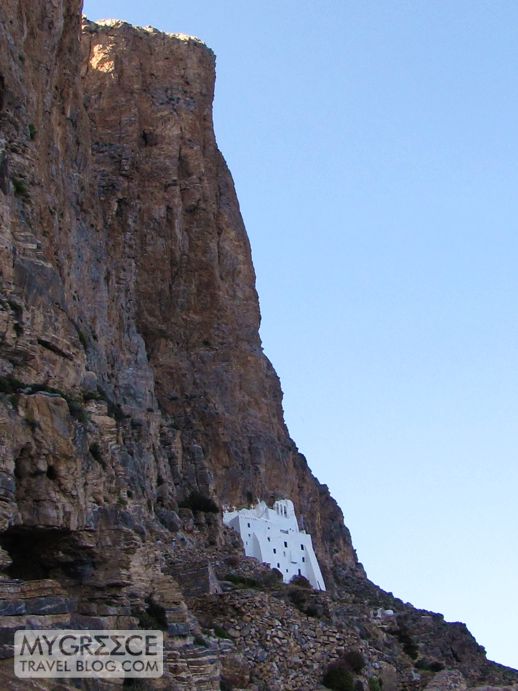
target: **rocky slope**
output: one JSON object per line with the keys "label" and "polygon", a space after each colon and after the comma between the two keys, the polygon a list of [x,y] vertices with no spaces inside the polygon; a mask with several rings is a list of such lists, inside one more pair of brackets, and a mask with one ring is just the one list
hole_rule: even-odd
{"label": "rocky slope", "polygon": [[[261,348],[258,332],[260,317],[249,246],[232,180],[214,139],[211,113],[214,85],[214,54],[198,39],[128,26],[121,22],[81,23],[81,0],[3,0],[0,10],[0,570],[0,618],[3,685],[18,688],[11,675],[12,631],[25,625],[118,627],[139,626],[158,607],[169,631],[166,688],[218,688],[228,659],[247,671],[249,689],[270,683],[275,671],[255,672],[243,651],[219,642],[209,621],[202,628],[180,572],[193,560],[217,564],[223,581],[230,561],[238,571],[257,568],[240,558],[234,537],[223,528],[217,506],[290,496],[313,538],[331,593],[320,616],[343,633],[319,643],[322,654],[307,687],[281,677],[280,688],[315,688],[323,665],[338,656],[351,635],[372,664],[389,665],[409,688],[421,688],[427,677],[415,671],[399,640],[391,653],[375,647],[378,631],[372,603],[381,593],[369,584],[355,555],[340,509],[311,473],[284,426],[280,382]],[[416,633],[437,659],[463,671],[469,679],[512,680],[513,673],[491,666],[466,631],[458,635],[468,643],[450,659],[437,642],[448,636],[433,625]],[[280,588],[264,585],[265,598],[275,604]],[[399,615],[415,628],[412,612],[401,605]],[[208,578],[204,597],[214,589]],[[346,615],[337,603],[349,603]]]}

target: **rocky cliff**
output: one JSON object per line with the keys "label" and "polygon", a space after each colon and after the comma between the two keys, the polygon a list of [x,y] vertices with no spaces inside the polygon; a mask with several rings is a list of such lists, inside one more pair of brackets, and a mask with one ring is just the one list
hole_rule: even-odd
{"label": "rocky cliff", "polygon": [[[212,52],[196,38],[131,27],[123,22],[81,23],[81,0],[3,0],[0,10],[0,564],[1,672],[7,685],[17,688],[11,673],[12,631],[25,625],[131,628],[140,625],[158,609],[169,635],[165,688],[217,688],[230,668],[248,688],[315,688],[323,665],[353,643],[364,651],[370,665],[389,665],[412,688],[421,688],[427,675],[412,678],[398,624],[391,633],[360,635],[359,619],[368,624],[376,598],[357,560],[339,507],[311,473],[283,424],[281,384],[262,350],[258,331],[260,316],[249,244],[229,171],[217,147],[211,122],[215,61]],[[236,637],[230,648],[214,638],[214,617],[205,621],[186,585],[202,568],[223,578],[234,568],[234,583],[263,583],[267,601],[290,596],[271,581],[242,575],[253,567],[241,557],[236,538],[223,528],[219,507],[290,496],[313,538],[331,594],[302,618],[319,612],[332,632],[317,646],[308,687],[268,670],[254,674],[255,661]],[[512,673],[487,665],[480,647],[462,632],[468,642],[450,663],[476,679],[512,679]],[[399,642],[390,663],[367,642],[386,635]],[[215,597],[212,575],[202,597]],[[401,603],[401,620],[414,621]],[[349,602],[345,615],[336,603]],[[436,645],[434,660],[445,656]]]}

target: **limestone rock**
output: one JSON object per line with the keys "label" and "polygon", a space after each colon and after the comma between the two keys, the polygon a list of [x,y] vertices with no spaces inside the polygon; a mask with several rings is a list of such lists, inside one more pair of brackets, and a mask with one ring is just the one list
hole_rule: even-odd
{"label": "limestone rock", "polygon": [[426,687],[426,691],[465,691],[467,688],[466,682],[463,676],[459,671],[453,670],[445,670],[436,674],[431,681]]}

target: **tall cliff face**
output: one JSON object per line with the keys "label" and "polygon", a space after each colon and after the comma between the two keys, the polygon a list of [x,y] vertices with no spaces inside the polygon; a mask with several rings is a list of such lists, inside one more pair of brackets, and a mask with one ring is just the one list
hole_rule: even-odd
{"label": "tall cliff face", "polygon": [[[0,6],[0,630],[0,685],[17,688],[6,662],[13,650],[4,634],[29,625],[127,628],[141,624],[159,606],[169,632],[166,689],[218,689],[222,668],[236,674],[243,689],[255,679],[273,689],[313,688],[322,674],[316,660],[327,662],[353,643],[367,655],[370,672],[390,667],[404,688],[423,688],[403,649],[413,625],[423,640],[422,654],[432,654],[475,678],[489,678],[483,653],[466,631],[441,633],[444,623],[418,615],[368,584],[355,555],[340,509],[311,473],[284,426],[280,383],[260,344],[260,316],[249,244],[230,175],[216,144],[212,124],[215,56],[198,39],[135,28],[121,22],[81,23],[81,0],[4,0]],[[259,607],[269,609],[255,627],[258,648],[222,648],[209,633],[205,658],[194,642],[205,614],[176,584],[187,567],[187,582],[207,555],[224,576],[229,564],[250,570],[218,514],[181,508],[193,491],[222,505],[290,497],[311,534],[328,584],[339,600],[312,601],[302,613],[266,594],[253,601],[248,617]],[[311,625],[308,640],[294,634],[289,645],[300,646],[299,681],[295,682],[279,660],[263,661],[275,653],[266,627],[296,617],[296,631],[307,625],[307,611],[328,623]],[[396,607],[402,626],[371,620],[371,606]],[[232,623],[238,603],[221,598],[206,609],[228,605]]]}
{"label": "tall cliff face", "polygon": [[175,522],[178,503],[195,490],[223,504],[291,496],[312,533],[329,579],[334,563],[356,568],[356,559],[339,508],[310,472],[284,427],[279,380],[262,351],[258,330],[260,317],[249,245],[230,174],[216,145],[211,114],[214,84],[214,55],[200,40],[131,27],[120,22],[84,23],[80,46],[80,2],[33,3],[11,0],[2,4],[1,105],[2,339],[0,346],[2,386],[3,547],[8,551],[31,529],[38,531],[48,552],[59,531],[79,548],[99,526],[144,520],[160,529]]}
{"label": "tall cliff face", "polygon": [[[289,437],[283,419],[279,380],[262,350],[258,332],[260,316],[250,249],[230,174],[216,144],[212,124],[212,105],[214,86],[214,54],[197,40],[137,29],[118,22],[102,26],[86,24],[83,41],[86,105],[92,128],[92,149],[103,219],[109,246],[108,294],[121,292],[121,313],[130,316],[144,342],[160,415],[160,445],[168,460],[162,475],[173,499],[193,489],[216,496],[220,503],[241,504],[251,499],[293,496],[299,512],[314,534],[322,557],[329,567],[335,558],[354,567],[355,559],[339,508],[314,478]],[[128,391],[119,391],[128,406],[139,396],[130,374]]]}

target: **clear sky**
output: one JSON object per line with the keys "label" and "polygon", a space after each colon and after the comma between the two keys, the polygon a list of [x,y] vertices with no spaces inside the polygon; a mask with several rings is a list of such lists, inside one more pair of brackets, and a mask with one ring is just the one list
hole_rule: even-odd
{"label": "clear sky", "polygon": [[200,36],[218,54],[215,123],[219,145],[232,169],[253,251],[263,318],[262,341],[284,384],[286,417],[292,434],[319,479],[327,483],[341,506],[361,560],[372,580],[416,606],[442,612],[448,620],[464,620],[492,659],[518,668],[518,194],[518,2],[514,0],[197,0],[85,0],[85,13],[92,19],[112,17]]}

